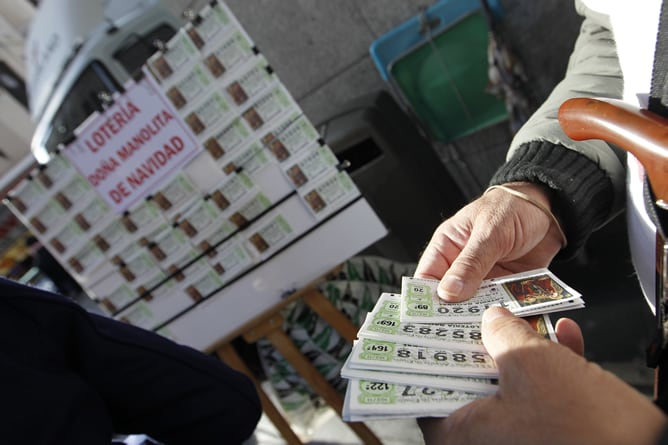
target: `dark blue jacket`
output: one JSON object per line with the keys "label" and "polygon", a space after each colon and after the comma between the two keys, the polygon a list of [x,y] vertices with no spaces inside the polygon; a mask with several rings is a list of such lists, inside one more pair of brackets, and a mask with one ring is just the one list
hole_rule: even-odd
{"label": "dark blue jacket", "polygon": [[154,333],[87,312],[66,298],[0,278],[0,444],[110,444],[113,433],[146,434],[167,444],[238,444],[252,434],[262,412],[254,384],[245,376],[231,369],[218,360],[190,348],[178,345]]}

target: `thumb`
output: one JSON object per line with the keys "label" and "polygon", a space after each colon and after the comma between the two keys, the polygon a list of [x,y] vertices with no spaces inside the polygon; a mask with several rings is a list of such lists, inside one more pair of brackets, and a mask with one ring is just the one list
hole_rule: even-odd
{"label": "thumb", "polygon": [[575,321],[567,318],[560,318],[555,325],[555,330],[559,343],[566,346],[574,352],[581,356],[584,356],[584,341],[581,329]]}
{"label": "thumb", "polygon": [[530,325],[526,321],[519,318],[506,309],[501,307],[490,307],[483,314],[481,327],[483,343],[487,351],[494,360],[500,365],[499,361],[503,359],[508,353],[520,348],[527,347],[543,340],[541,336],[534,331]]}

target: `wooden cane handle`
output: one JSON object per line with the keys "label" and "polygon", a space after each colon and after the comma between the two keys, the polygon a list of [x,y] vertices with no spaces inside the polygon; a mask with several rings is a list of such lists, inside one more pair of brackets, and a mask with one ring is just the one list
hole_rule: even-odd
{"label": "wooden cane handle", "polygon": [[659,205],[668,208],[668,120],[647,110],[634,108],[620,101],[594,99],[590,98],[574,98],[563,102],[558,114],[559,123],[566,134],[573,140],[600,139],[616,145],[633,154],[644,167]]}

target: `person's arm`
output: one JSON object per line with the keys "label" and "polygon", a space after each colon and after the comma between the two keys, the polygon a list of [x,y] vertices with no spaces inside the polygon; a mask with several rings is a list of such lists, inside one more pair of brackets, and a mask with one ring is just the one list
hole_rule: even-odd
{"label": "person's arm", "polygon": [[418,419],[426,444],[470,445],[494,443],[500,445],[544,444],[595,445],[624,444],[647,445],[656,444],[666,428],[667,423],[664,414],[644,396],[610,373],[583,358],[583,340],[578,326],[572,320],[562,319],[556,324],[556,332],[561,345],[546,339],[532,330],[528,323],[502,308],[489,308],[484,314],[481,328],[484,345],[495,361],[499,370],[499,388],[496,394],[470,403],[446,418],[430,418]]}
{"label": "person's arm", "polygon": [[[188,347],[182,346],[154,333],[108,318],[88,313],[78,306],[62,297],[0,279],[3,328],[5,334],[19,336],[0,351],[0,357],[10,357],[28,372],[34,369],[64,386],[51,392],[63,394],[58,412],[48,419],[62,423],[52,425],[51,432],[73,431],[72,437],[79,437],[74,431],[95,428],[110,421],[112,430],[118,434],[146,434],[166,444],[193,444],[241,443],[252,434],[261,414],[261,406],[253,381],[214,358]],[[51,406],[38,395],[31,404]],[[83,418],[89,418],[84,426],[72,427]],[[103,411],[91,400],[100,400],[104,406]],[[80,388],[80,394],[62,388]],[[51,400],[45,393],[44,400]]]}
{"label": "person's arm", "polygon": [[176,443],[240,443],[252,435],[261,413],[260,402],[253,382],[243,374],[232,369],[217,359],[190,348],[175,343],[150,332],[100,316],[90,315],[90,324],[80,323],[79,327],[83,359],[81,372],[102,395],[110,407],[115,431],[123,433],[144,433],[167,444]]}
{"label": "person's arm", "polygon": [[558,215],[568,240],[568,246],[563,255],[568,256],[581,247],[592,232],[622,209],[625,195],[625,155],[623,150],[616,149],[601,140],[574,141],[566,136],[558,121],[558,110],[565,100],[574,97],[597,97],[621,99],[624,85],[613,34],[607,16],[592,11],[578,1],[575,6],[585,18],[569,61],[565,77],[553,90],[548,98],[514,137],[506,161],[491,179],[490,185],[524,181],[543,185],[548,190],[553,212]]}
{"label": "person's arm", "polygon": [[[416,276],[440,280],[439,295],[447,301],[460,301],[471,297],[483,279],[547,266],[561,249],[568,256],[582,246],[593,230],[614,215],[623,206],[624,168],[622,152],[601,141],[574,142],[565,136],[557,121],[558,108],[567,98],[579,96],[621,97],[623,85],[612,33],[605,17],[588,10],[578,3],[578,8],[585,16],[564,80],[556,87],[548,99],[520,130],[512,142],[507,161],[492,178],[490,185],[505,185],[524,195],[528,199],[522,199],[502,189],[491,190],[465,207],[438,227],[422,255],[416,270]],[[566,244],[559,230],[565,233]]]}

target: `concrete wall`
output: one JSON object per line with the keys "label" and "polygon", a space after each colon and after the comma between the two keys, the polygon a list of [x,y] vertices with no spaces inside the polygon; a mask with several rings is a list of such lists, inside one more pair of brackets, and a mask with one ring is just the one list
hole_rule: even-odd
{"label": "concrete wall", "polygon": [[[283,81],[313,121],[320,121],[339,105],[362,94],[385,86],[374,66],[368,52],[370,44],[381,35],[418,13],[420,9],[435,3],[431,0],[227,0],[226,3],[243,24]],[[579,22],[570,0],[501,0],[506,13],[503,19],[504,31],[527,67],[538,97],[542,99],[562,74]],[[176,13],[188,7],[198,10],[205,1],[167,0]]]}
{"label": "concrete wall", "polygon": [[[389,89],[378,73],[369,54],[369,46],[377,38],[435,2],[431,0],[226,0],[227,4],[242,23],[282,80],[314,123],[321,122],[349,100],[379,89]],[[500,0],[505,13],[500,24],[503,35],[525,66],[530,82],[530,90],[537,103],[541,102],[563,75],[581,19],[574,11],[572,0]],[[476,196],[486,185],[488,180],[504,158],[507,146],[512,136],[505,124],[500,124],[469,137],[461,138],[450,144],[433,144],[435,149],[468,198]],[[197,12],[206,1],[166,0],[177,14],[189,6]]]}

